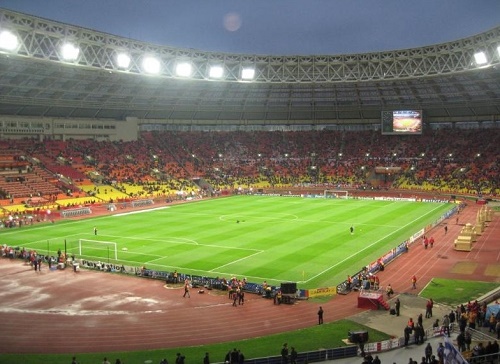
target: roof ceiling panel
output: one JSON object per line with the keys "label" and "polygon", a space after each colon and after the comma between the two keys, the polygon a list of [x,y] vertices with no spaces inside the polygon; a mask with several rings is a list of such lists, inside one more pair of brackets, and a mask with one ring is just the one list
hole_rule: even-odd
{"label": "roof ceiling panel", "polygon": [[[0,56],[0,102],[3,106],[0,111],[4,115],[65,116],[92,117],[97,116],[114,118],[125,110],[127,115],[150,118],[159,116],[189,121],[195,113],[197,118],[205,112],[212,117],[228,120],[245,118],[245,112],[252,118],[260,116],[268,120],[301,119],[323,119],[329,116],[332,108],[342,110],[345,114],[351,109],[359,118],[373,117],[373,113],[358,112],[378,108],[375,115],[382,109],[405,107],[415,107],[430,110],[429,114],[438,117],[459,115],[464,111],[464,116],[487,115],[497,114],[500,106],[500,69],[492,67],[485,69],[445,76],[436,76],[414,79],[348,83],[292,83],[282,84],[214,82],[172,79],[166,79],[68,66],[57,63],[23,58],[13,62],[12,58]],[[167,108],[178,110],[179,114],[162,112]],[[37,105],[37,107],[23,108],[23,105]]]}

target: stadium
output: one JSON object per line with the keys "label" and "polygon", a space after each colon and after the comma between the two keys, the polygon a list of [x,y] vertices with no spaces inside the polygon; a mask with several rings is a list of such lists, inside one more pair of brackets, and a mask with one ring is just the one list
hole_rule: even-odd
{"label": "stadium", "polygon": [[[117,352],[135,352],[153,350],[187,348],[230,342],[297,330],[315,325],[318,302],[326,309],[325,321],[332,322],[367,311],[351,288],[360,273],[376,273],[384,287],[389,283],[401,294],[411,294],[410,277],[417,273],[421,289],[435,277],[496,283],[500,281],[498,212],[500,136],[500,27],[456,41],[418,48],[361,54],[294,56],[230,54],[158,46],[0,8],[0,182],[3,256],[1,262],[5,300],[0,315],[4,327],[0,342],[0,353],[10,360],[45,354],[58,354],[62,363],[75,354],[94,353],[95,358]],[[63,268],[58,256],[53,272],[46,266],[35,275],[31,266],[9,258],[21,254],[5,248],[35,250],[48,257],[64,254]],[[246,306],[233,310],[223,288],[234,278],[247,284]],[[290,305],[276,305],[262,297],[263,280],[275,291],[292,286]],[[421,239],[425,234],[436,238],[435,250],[422,248]],[[191,282],[191,299],[180,301],[184,287],[176,280]],[[475,229],[472,239],[459,240],[473,224]],[[45,336],[39,329],[51,327]]]}

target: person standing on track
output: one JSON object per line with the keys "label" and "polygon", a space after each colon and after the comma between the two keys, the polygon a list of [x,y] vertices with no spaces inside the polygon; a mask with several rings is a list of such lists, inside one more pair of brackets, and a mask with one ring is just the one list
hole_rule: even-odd
{"label": "person standing on track", "polygon": [[323,324],[323,317],[324,311],[322,307],[323,306],[320,306],[317,315],[318,313],[318,323],[319,325]]}
{"label": "person standing on track", "polygon": [[187,281],[186,279],[184,286],[184,294],[183,296],[185,299],[186,295],[189,299],[190,298],[189,283],[188,279]]}

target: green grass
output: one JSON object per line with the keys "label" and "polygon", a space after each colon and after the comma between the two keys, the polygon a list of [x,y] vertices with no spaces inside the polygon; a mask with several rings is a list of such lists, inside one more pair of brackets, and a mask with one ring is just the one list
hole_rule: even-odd
{"label": "green grass", "polygon": [[436,302],[443,304],[449,305],[452,307],[475,300],[489,292],[498,288],[498,283],[494,283],[474,281],[454,280],[435,278],[434,277],[420,294],[422,297],[431,298]]}
{"label": "green grass", "polygon": [[[106,261],[132,266],[145,266],[150,269],[214,277],[245,277],[248,281],[259,283],[265,280],[272,284],[288,281],[297,282],[300,289],[335,286],[343,281],[345,277],[378,258],[425,226],[433,222],[454,205],[439,203],[300,198],[296,197],[239,196],[226,198],[207,200],[128,214],[123,209],[123,214],[75,221],[59,221],[54,224],[3,230],[0,234],[3,243],[37,250],[41,254],[55,255],[58,249],[65,250],[79,258]],[[78,246],[79,239],[117,243],[118,261],[114,259],[114,246],[87,242],[81,255]],[[352,236],[348,230],[352,225],[356,230]],[[98,228],[98,236],[94,235],[94,226]]]}
{"label": "green grass", "polygon": [[[78,362],[82,364],[91,363],[101,363],[105,354],[112,364],[119,357],[123,363],[143,363],[147,360],[152,360],[152,363],[159,363],[162,358],[167,358],[169,363],[173,363],[177,352],[181,352],[186,358],[186,362],[190,363],[201,362],[206,351],[210,353],[211,362],[224,362],[225,353],[234,348],[240,349],[247,359],[274,356],[280,355],[280,350],[284,342],[295,347],[298,352],[304,352],[347,346],[341,341],[347,338],[348,331],[368,331],[370,342],[375,342],[390,339],[388,335],[348,320],[343,320],[322,325],[316,325],[310,328],[259,338],[228,343],[222,343],[214,345],[190,347],[172,349],[122,353],[92,354],[81,354],[77,355]],[[72,354],[66,355],[1,355],[0,363],[12,363],[35,364],[39,363],[66,364],[70,362]]]}

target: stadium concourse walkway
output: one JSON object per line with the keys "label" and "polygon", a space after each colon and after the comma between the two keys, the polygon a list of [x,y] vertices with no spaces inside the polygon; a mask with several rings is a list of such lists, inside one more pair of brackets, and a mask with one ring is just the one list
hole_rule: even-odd
{"label": "stadium concourse walkway", "polygon": [[[182,298],[182,287],[167,287],[161,281],[83,270],[75,274],[72,270],[50,271],[44,266],[41,272],[35,272],[21,261],[2,258],[0,262],[0,289],[2,296],[0,307],[0,353],[54,353],[69,354],[90,352],[109,353],[113,352],[173,348],[234,341],[305,328],[317,324],[318,300],[299,301],[293,305],[273,305],[272,300],[266,300],[257,295],[247,295],[244,306],[234,307],[224,292],[191,293],[191,298]],[[399,338],[410,315],[415,319],[419,310],[426,311],[417,293],[434,277],[500,282],[499,246],[500,242],[500,220],[497,215],[480,237],[471,252],[461,252],[453,250],[453,242],[465,222],[474,223],[479,206],[472,204],[460,213],[458,224],[452,216],[430,233],[436,242],[433,248],[425,250],[420,244],[411,245],[409,252],[387,266],[380,276],[382,287],[390,283],[402,302],[401,317],[392,317],[385,311],[367,311],[357,307],[357,294],[339,295],[326,302],[320,302],[324,309],[324,322],[331,322],[348,317]],[[412,289],[410,279],[415,274],[418,278],[417,289]],[[332,348],[342,346],[344,343],[332,343]],[[445,235],[444,225],[449,228]],[[296,346],[300,352],[300,342]],[[398,360],[401,364],[409,362]]]}
{"label": "stadium concourse walkway", "polygon": [[[425,309],[426,299],[421,298],[410,294],[403,293],[398,296],[401,302],[401,313],[399,317],[390,314],[386,311],[366,311],[348,318],[354,321],[361,323],[369,327],[392,335],[398,337],[403,337],[403,330],[410,316],[416,322],[418,316],[421,312],[425,316]],[[420,363],[422,356],[425,356],[424,351],[424,347],[430,342],[433,349],[433,353],[436,354],[439,343],[444,343],[444,337],[430,337],[426,340],[424,345],[417,345],[413,344],[406,347],[371,354],[373,357],[378,356],[382,364],[408,364],[410,358]],[[432,318],[424,319],[423,325],[426,330],[431,327],[436,318],[442,319],[445,314],[449,313],[450,308],[442,305],[435,305]],[[363,357],[334,360],[334,363],[344,364],[363,363]],[[452,339],[457,335],[452,334]]]}

